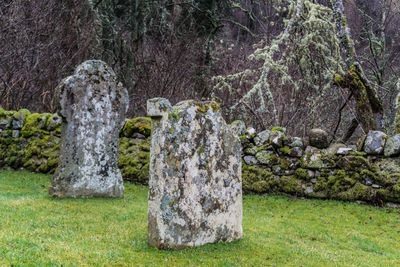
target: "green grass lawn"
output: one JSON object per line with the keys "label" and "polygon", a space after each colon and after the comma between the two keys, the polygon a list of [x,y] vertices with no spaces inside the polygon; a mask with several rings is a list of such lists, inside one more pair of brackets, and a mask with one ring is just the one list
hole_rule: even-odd
{"label": "green grass lawn", "polygon": [[134,266],[158,266],[162,265],[183,266],[203,265],[210,266],[400,266],[400,210],[365,206],[356,204],[333,201],[291,199],[283,196],[244,196],[244,218],[243,222],[244,236],[242,240],[227,244],[222,243],[177,251],[160,251],[147,245],[147,187],[126,184],[125,199],[80,199],[58,200],[50,198],[47,192],[51,176],[20,171],[0,171],[0,266],[55,266],[59,265],[70,266]]}

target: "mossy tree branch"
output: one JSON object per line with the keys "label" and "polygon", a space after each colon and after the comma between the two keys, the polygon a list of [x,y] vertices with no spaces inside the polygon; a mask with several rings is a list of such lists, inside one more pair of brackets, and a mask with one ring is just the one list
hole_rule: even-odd
{"label": "mossy tree branch", "polygon": [[340,44],[345,54],[345,61],[349,70],[347,72],[342,78],[340,74],[335,74],[335,83],[343,88],[348,88],[356,99],[357,106],[356,109],[358,119],[364,131],[367,132],[370,130],[382,130],[384,125],[384,112],[382,103],[378,96],[374,87],[368,80],[364,73],[360,64],[356,59],[356,53],[353,40],[350,33],[350,30],[347,26],[346,16],[344,14],[343,0],[331,0],[334,17],[340,41]]}

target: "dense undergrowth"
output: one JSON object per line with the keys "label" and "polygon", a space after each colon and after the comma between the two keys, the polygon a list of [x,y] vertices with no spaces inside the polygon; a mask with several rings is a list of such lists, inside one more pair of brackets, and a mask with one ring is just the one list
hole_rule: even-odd
{"label": "dense undergrowth", "polygon": [[2,170],[0,176],[0,265],[11,266],[27,265],[38,266],[92,266],[97,265],[112,266],[153,266],[170,265],[191,266],[195,265],[216,266],[400,266],[400,210],[390,208],[379,208],[351,203],[334,201],[294,199],[282,196],[264,196],[250,195],[244,196],[244,218],[243,222],[244,236],[242,240],[228,244],[222,243],[178,251],[162,251],[149,247],[146,242],[147,216],[147,187],[125,183],[126,193],[124,199],[71,199],[57,200],[50,198],[47,192],[51,175],[35,174],[25,171],[8,171]]}

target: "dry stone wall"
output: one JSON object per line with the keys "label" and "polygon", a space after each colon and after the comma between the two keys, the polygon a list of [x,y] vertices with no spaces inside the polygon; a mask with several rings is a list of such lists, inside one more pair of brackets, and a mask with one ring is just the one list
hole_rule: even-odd
{"label": "dry stone wall", "polygon": [[[371,138],[364,137],[360,140],[358,146],[347,146],[343,144],[332,144],[328,147],[319,149],[308,138],[287,137],[283,128],[278,127],[258,132],[251,128],[247,129],[243,121],[236,121],[231,124],[231,129],[239,135],[243,150],[242,156],[243,162],[242,167],[243,193],[259,194],[268,193],[283,193],[295,196],[356,201],[363,201],[380,205],[387,203],[400,203],[400,160],[399,135],[388,136],[371,132]],[[0,166],[4,168],[11,168],[15,169],[24,168],[34,172],[53,173],[57,166],[60,141],[60,118],[55,114],[31,114],[28,110],[12,111],[6,111],[0,108]],[[143,184],[147,184],[149,179],[150,135],[151,131],[150,118],[140,117],[126,121],[120,132],[119,159],[119,165],[123,177],[125,181]],[[376,144],[380,144],[379,154],[369,154],[365,151],[374,151]]]}

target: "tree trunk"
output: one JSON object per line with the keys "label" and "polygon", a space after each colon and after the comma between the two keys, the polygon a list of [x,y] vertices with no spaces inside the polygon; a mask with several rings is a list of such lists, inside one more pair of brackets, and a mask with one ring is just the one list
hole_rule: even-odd
{"label": "tree trunk", "polygon": [[360,64],[356,59],[356,54],[353,41],[351,37],[350,30],[347,26],[346,18],[344,12],[343,0],[331,0],[336,24],[341,45],[345,53],[345,60],[348,70],[346,74],[343,77],[339,74],[335,74],[335,83],[341,87],[349,89],[355,97],[357,108],[356,107],[357,118],[363,129],[366,133],[370,130],[382,130],[384,125],[384,112],[382,103],[378,96],[374,87],[368,80],[364,73]]}

